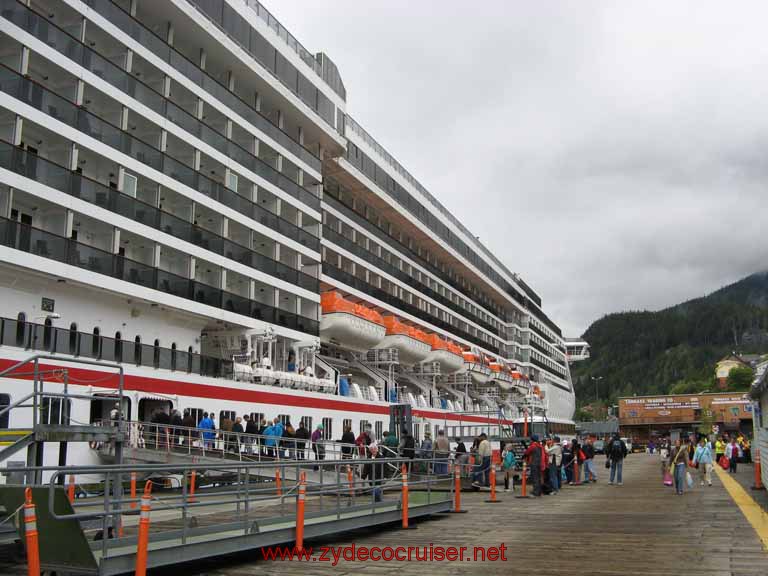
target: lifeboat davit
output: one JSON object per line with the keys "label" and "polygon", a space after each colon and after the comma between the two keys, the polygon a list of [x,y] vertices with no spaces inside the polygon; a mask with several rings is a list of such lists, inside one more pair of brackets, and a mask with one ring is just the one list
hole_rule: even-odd
{"label": "lifeboat davit", "polygon": [[366,351],[382,341],[386,334],[386,329],[381,315],[377,312],[360,304],[356,304],[343,298],[338,292],[330,291],[321,294],[321,301],[322,315],[320,325],[321,339],[338,344],[343,347],[359,351]]}
{"label": "lifeboat davit", "polygon": [[475,353],[466,351],[462,353],[465,370],[470,376],[472,380],[475,384],[485,384],[490,380],[491,374],[490,370],[484,363],[483,357]]}
{"label": "lifeboat davit", "polygon": [[461,370],[464,364],[461,348],[457,345],[441,338],[436,334],[429,334],[427,339],[431,347],[431,350],[423,362],[437,362],[440,366],[440,370],[442,375],[452,374]]}
{"label": "lifeboat davit", "polygon": [[427,342],[427,337],[425,333],[400,321],[394,316],[384,316],[383,323],[386,329],[385,337],[372,348],[392,348],[398,350],[399,359],[400,363],[408,365],[416,364],[424,360],[430,352],[431,347]]}

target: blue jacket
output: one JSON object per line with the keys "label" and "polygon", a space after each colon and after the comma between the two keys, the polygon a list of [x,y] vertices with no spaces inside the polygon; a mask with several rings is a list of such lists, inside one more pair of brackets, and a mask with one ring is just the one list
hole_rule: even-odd
{"label": "blue jacket", "polygon": [[213,421],[209,418],[202,418],[197,427],[204,430],[210,430],[210,432],[207,431],[203,433],[204,440],[212,440],[215,438],[215,434],[213,431],[215,428]]}
{"label": "blue jacket", "polygon": [[274,425],[270,425],[263,431],[263,435],[267,437],[265,442],[266,446],[272,446],[272,447],[276,446],[276,440],[275,427]]}
{"label": "blue jacket", "polygon": [[694,453],[693,462],[701,464],[710,464],[713,462],[713,458],[711,448],[707,445],[703,446],[697,446],[697,447]]}

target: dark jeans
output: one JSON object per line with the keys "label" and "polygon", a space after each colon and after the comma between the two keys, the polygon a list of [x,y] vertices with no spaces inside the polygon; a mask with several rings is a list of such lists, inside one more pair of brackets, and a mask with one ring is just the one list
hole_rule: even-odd
{"label": "dark jeans", "polygon": [[561,487],[561,475],[559,466],[555,465],[554,463],[550,463],[548,470],[551,488],[555,491],[559,491]]}
{"label": "dark jeans", "polygon": [[729,470],[732,473],[736,473],[737,469],[737,457],[735,457],[730,459],[730,463]]}
{"label": "dark jeans", "polygon": [[530,475],[531,483],[533,487],[533,496],[542,496],[542,477],[541,470],[539,466],[533,466],[530,470]]}
{"label": "dark jeans", "polygon": [[490,475],[489,473],[491,465],[491,456],[482,457],[482,461],[480,465],[476,467],[474,475],[473,480],[485,486],[490,486]]}

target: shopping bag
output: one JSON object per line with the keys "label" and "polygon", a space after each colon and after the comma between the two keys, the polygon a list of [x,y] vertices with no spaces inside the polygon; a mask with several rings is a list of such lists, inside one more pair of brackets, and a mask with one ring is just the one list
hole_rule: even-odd
{"label": "shopping bag", "polygon": [[719,462],[719,464],[723,469],[728,470],[730,466],[730,461],[728,457],[724,456],[722,456]]}
{"label": "shopping bag", "polygon": [[669,472],[670,471],[665,471],[663,479],[663,484],[666,486],[671,486],[673,485],[673,481],[672,476]]}
{"label": "shopping bag", "polygon": [[689,489],[693,487],[694,480],[690,472],[686,471],[686,483]]}

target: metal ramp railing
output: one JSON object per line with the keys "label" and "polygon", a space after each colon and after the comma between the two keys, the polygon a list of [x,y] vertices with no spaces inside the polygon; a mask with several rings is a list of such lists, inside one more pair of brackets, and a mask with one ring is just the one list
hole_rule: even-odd
{"label": "metal ramp railing", "polygon": [[[133,465],[90,467],[49,467],[39,470],[50,475],[50,484],[33,488],[40,542],[40,565],[43,570],[57,570],[72,574],[93,574],[101,576],[132,572],[136,559],[139,513],[136,483],[125,484],[133,472],[150,484],[152,493],[147,561],[149,569],[279,544],[292,544],[296,537],[297,508],[299,498],[298,483],[284,480],[290,466],[310,474],[313,463],[290,462],[163,465]],[[305,540],[361,528],[389,524],[401,520],[404,483],[400,473],[401,465],[412,466],[413,460],[397,458],[366,458],[358,460],[325,460],[317,473],[322,475],[322,482],[308,485],[303,530]],[[454,501],[447,459],[434,458],[426,463],[433,468],[445,465],[445,474],[431,474],[409,479],[408,514],[410,518],[424,517],[450,510]],[[59,485],[59,479],[70,475],[81,477],[100,476],[101,494],[68,500],[66,490]],[[0,503],[8,510],[19,510],[24,486],[0,486]],[[217,486],[195,486],[195,472],[226,474],[228,481]],[[178,478],[178,484],[170,489],[154,482],[161,474]],[[280,473],[281,483],[264,481],[267,471]]]}

